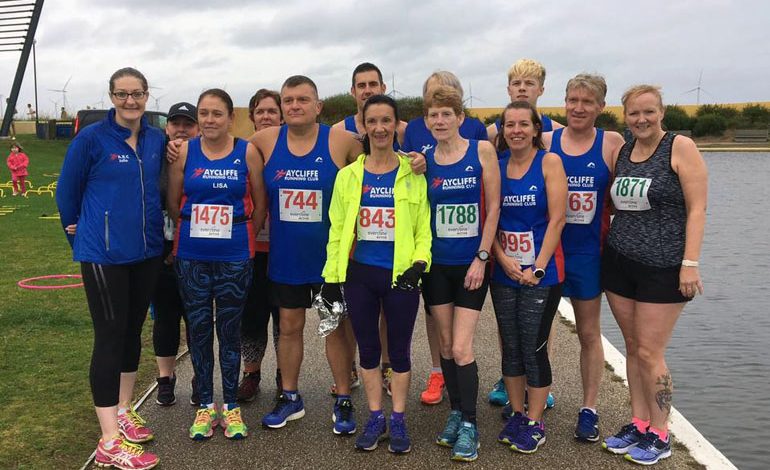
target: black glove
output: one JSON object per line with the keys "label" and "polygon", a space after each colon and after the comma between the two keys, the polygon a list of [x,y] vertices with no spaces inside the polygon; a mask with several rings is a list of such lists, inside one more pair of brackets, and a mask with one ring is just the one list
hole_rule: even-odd
{"label": "black glove", "polygon": [[401,274],[397,276],[395,288],[407,291],[412,291],[418,287],[420,278],[426,268],[426,264],[422,262],[415,262],[413,265]]}
{"label": "black glove", "polygon": [[341,289],[341,283],[324,283],[321,288],[321,295],[324,300],[330,305],[334,305],[334,302],[339,302],[343,303],[343,297]]}

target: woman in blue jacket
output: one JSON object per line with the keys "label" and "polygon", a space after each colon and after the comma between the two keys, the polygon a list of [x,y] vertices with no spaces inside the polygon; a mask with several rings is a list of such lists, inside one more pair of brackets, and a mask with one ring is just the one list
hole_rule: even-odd
{"label": "woman in blue jacket", "polygon": [[79,133],[68,148],[58,182],[56,198],[62,222],[73,250],[73,258],[80,263],[86,295],[94,329],[94,345],[90,370],[91,390],[102,433],[95,455],[96,463],[102,466],[130,463],[133,469],[153,468],[159,460],[155,455],[144,451],[137,443],[151,440],[154,436],[131,406],[141,347],[140,334],[160,267],[163,238],[163,228],[158,181],[164,145],[162,130],[150,127],[144,113],[149,94],[147,80],[140,72],[132,68],[122,68],[112,75],[109,82],[110,98],[114,106],[103,121],[88,127]]}

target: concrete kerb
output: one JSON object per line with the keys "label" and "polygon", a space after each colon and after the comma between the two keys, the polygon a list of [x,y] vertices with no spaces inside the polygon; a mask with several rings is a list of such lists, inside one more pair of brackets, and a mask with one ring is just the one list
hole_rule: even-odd
{"label": "concrete kerb", "polygon": [[[686,446],[695,460],[709,469],[737,469],[737,467],[698,431],[681,413],[672,406],[670,416],[669,428],[679,441]],[[616,348],[602,335],[605,360],[613,369],[613,373],[622,379],[627,388],[626,363],[624,355]],[[575,321],[574,311],[570,303],[562,297],[558,310],[561,317],[574,325]]]}

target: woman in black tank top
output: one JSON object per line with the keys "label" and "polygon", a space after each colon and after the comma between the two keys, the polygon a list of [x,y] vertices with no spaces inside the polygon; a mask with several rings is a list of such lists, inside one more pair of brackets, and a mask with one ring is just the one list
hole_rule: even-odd
{"label": "woman in black tank top", "polygon": [[626,346],[628,380],[631,397],[632,419],[619,433],[604,440],[603,447],[613,453],[626,454],[625,459],[644,464],[652,464],[671,455],[667,426],[673,394],[673,383],[665,361],[665,352],[675,324],[686,302],[703,291],[698,264],[704,228],[707,187],[707,172],[704,161],[692,139],[665,132],[662,128],[663,107],[659,89],[648,85],[639,85],[627,90],[623,97],[625,121],[635,138],[621,149],[614,172],[615,176],[610,192],[616,210],[602,258],[602,285],[613,313],[623,334]]}

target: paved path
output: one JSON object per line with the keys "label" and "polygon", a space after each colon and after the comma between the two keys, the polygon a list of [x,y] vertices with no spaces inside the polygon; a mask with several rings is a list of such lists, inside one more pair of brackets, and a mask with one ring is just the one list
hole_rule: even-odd
{"label": "paved path", "polygon": [[[386,443],[371,453],[356,452],[353,447],[354,437],[333,436],[331,417],[333,400],[328,393],[332,380],[324,353],[323,341],[315,334],[317,315],[309,309],[305,335],[305,356],[300,382],[307,413],[305,417],[279,430],[266,430],[259,425],[261,416],[273,407],[275,358],[271,348],[263,364],[263,389],[256,401],[243,405],[244,420],[250,428],[250,436],[242,441],[228,441],[220,429],[210,441],[196,443],[186,436],[194,417],[194,408],[188,405],[191,364],[187,355],[178,365],[177,404],[166,409],[156,405],[153,393],[139,410],[155,432],[156,439],[146,447],[160,456],[162,469],[241,468],[288,469],[297,468],[359,469],[381,467],[385,468],[434,469],[454,465],[477,469],[516,468],[612,469],[617,468],[642,468],[600,449],[600,445],[576,442],[572,435],[582,395],[578,366],[579,344],[571,326],[557,317],[554,325],[557,331],[555,353],[552,359],[556,407],[545,412],[547,443],[534,455],[517,454],[495,440],[503,425],[499,408],[486,404],[486,393],[498,377],[500,367],[495,324],[491,300],[487,299],[478,330],[475,350],[479,364],[480,384],[478,421],[481,434],[480,459],[469,465],[449,461],[450,451],[433,443],[434,435],[442,429],[449,407],[447,398],[439,405],[429,407],[419,404],[419,393],[424,387],[430,369],[422,313],[418,318],[413,344],[414,373],[407,412],[407,422],[413,443],[411,454],[398,456],[388,453]],[[599,402],[601,436],[616,432],[629,418],[627,389],[610,371],[605,371]],[[660,469],[700,468],[681,444],[675,443],[673,456],[654,467]],[[352,392],[359,428],[363,427],[367,414],[364,392],[362,387]],[[221,400],[220,384],[215,379],[215,396]],[[384,404],[387,411],[391,403],[386,399]]]}

